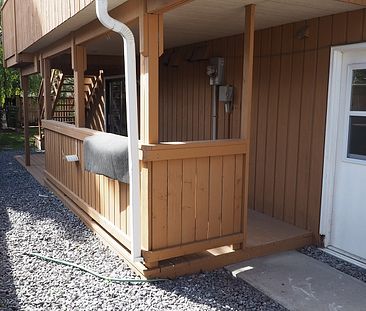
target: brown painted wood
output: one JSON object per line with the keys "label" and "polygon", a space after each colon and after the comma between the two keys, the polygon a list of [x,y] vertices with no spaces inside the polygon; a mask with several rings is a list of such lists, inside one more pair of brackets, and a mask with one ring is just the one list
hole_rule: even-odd
{"label": "brown painted wood", "polygon": [[23,114],[24,120],[23,118],[24,130],[24,142],[25,162],[26,166],[30,166],[30,145],[29,124],[29,99],[28,95],[29,89],[29,78],[26,76],[22,76],[21,79],[21,85],[23,92]]}
{"label": "brown painted wood", "polygon": [[147,3],[147,12],[152,13],[163,13],[188,3],[192,1],[193,0],[148,0]]}
{"label": "brown painted wood", "polygon": [[159,161],[153,163],[152,170],[152,203],[151,201],[152,207],[152,249],[160,249],[168,246],[167,232],[168,222],[167,224],[168,198],[168,189],[167,185],[168,181],[168,161]]}
{"label": "brown painted wood", "polygon": [[182,193],[181,222],[182,220],[181,227],[182,232],[181,236],[183,244],[191,242],[195,240],[195,236],[196,224],[195,220],[196,208],[196,201],[195,203],[196,195],[196,159],[184,159],[183,162],[183,174],[182,178],[183,184]]}
{"label": "brown painted wood", "polygon": [[342,44],[346,42],[347,30],[347,13],[342,13],[333,16],[332,27],[332,43],[333,45],[337,45]]}
{"label": "brown painted wood", "polygon": [[196,198],[196,206],[197,204],[196,213],[196,217],[195,221],[196,225],[195,232],[195,241],[206,240],[208,237],[208,232],[209,222],[208,224],[209,216],[209,177],[210,179],[209,170],[209,157],[202,158],[197,158],[197,179],[196,183],[197,187]]}
{"label": "brown painted wood", "polygon": [[363,31],[364,15],[364,11],[362,10],[358,10],[356,11],[348,12],[347,21],[347,33],[346,37],[348,43],[352,43],[361,42],[363,38]]}
{"label": "brown painted wood", "polygon": [[278,107],[277,127],[276,148],[275,155],[276,161],[274,188],[273,209],[274,209],[273,214],[276,218],[283,219],[284,213],[285,178],[286,172],[286,160],[287,136],[288,130],[287,126],[288,122],[288,113],[290,105],[291,72],[292,64],[292,55],[287,52],[292,50],[293,30],[292,25],[287,25],[282,28],[282,38],[280,80]]}
{"label": "brown painted wood", "polygon": [[[140,134],[141,140],[147,143],[157,143],[159,140],[159,62],[159,45],[162,41],[159,37],[163,36],[163,30],[161,26],[161,21],[159,24],[159,15],[151,14],[145,14],[143,18],[143,23],[149,25],[145,27],[142,27],[140,35],[148,37],[143,41],[148,43],[148,55],[141,54],[140,60],[141,64],[141,102],[140,107],[141,111],[140,116],[141,120],[140,125]],[[145,48],[145,54],[147,53]]]}
{"label": "brown painted wood", "polygon": [[168,185],[168,209],[167,222],[168,230],[167,232],[168,246],[173,246],[182,244],[182,215],[182,206],[183,184],[183,160],[169,160],[168,163],[168,175],[167,177],[169,181]]}
{"label": "brown painted wood", "polygon": [[72,67],[74,71],[74,91],[75,113],[75,125],[78,127],[85,127],[85,118],[86,120],[85,111],[85,78],[84,73],[87,67],[87,63],[86,48],[84,47],[73,44],[72,47],[72,52],[71,56],[72,60]]}
{"label": "brown painted wood", "polygon": [[[270,96],[266,123],[264,119],[267,115],[262,110],[254,120],[254,128],[256,144],[250,155],[258,159],[252,168],[251,181],[251,186],[257,189],[253,207],[259,211],[263,210],[268,214],[305,228],[311,229],[319,242],[317,234],[319,229],[324,140],[330,52],[330,44],[340,45],[365,40],[362,30],[365,26],[365,10],[360,10],[352,12],[323,17],[298,23],[279,26],[276,32],[282,30],[282,41],[280,54],[277,47],[272,48],[269,55],[265,55],[260,49],[263,45],[257,44],[256,51],[255,66],[259,67],[260,72],[256,75],[260,82],[253,87],[263,98],[268,91],[267,83],[263,83],[262,75],[279,76],[277,122],[271,119],[274,113],[273,96]],[[309,37],[300,41],[296,36],[296,32],[304,25],[309,26]],[[266,124],[266,141],[263,147],[262,123]],[[272,132],[277,130],[275,150],[273,150],[273,141]],[[265,191],[261,200],[263,177]],[[280,68],[276,64],[278,55],[280,59]],[[273,160],[275,164],[275,173],[273,182]],[[262,129],[256,133],[255,128]],[[254,97],[254,105],[258,100]],[[265,164],[264,173],[262,160]],[[265,67],[262,62],[268,62]],[[273,90],[274,94],[278,91]]]}
{"label": "brown painted wood", "polygon": [[[47,150],[46,156],[45,174],[46,178],[61,191],[82,210],[97,222],[127,248],[131,247],[128,235],[129,218],[125,217],[125,221],[122,225],[118,217],[121,210],[128,212],[129,208],[128,203],[128,185],[110,179],[104,176],[99,176],[89,172],[84,171],[83,167],[84,163],[82,141],[84,136],[80,135],[75,135],[78,131],[82,133],[88,132],[89,135],[93,135],[96,131],[84,129],[54,121],[43,121],[46,126],[45,131],[45,138]],[[63,156],[68,154],[77,154],[79,158],[79,162],[67,163]],[[74,135],[67,135],[67,130],[73,129]],[[54,124],[60,124],[58,127]]]}

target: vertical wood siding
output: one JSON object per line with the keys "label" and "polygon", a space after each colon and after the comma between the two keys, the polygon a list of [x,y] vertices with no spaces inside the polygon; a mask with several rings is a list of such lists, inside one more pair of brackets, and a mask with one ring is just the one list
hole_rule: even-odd
{"label": "vertical wood siding", "polygon": [[7,59],[15,55],[16,51],[15,23],[14,16],[14,1],[16,0],[8,0],[4,7],[2,11],[2,22],[3,30],[2,34],[3,34],[4,59]]}
{"label": "vertical wood siding", "polygon": [[[8,0],[4,7],[2,15],[3,17],[4,32],[6,33],[6,41],[4,42],[5,52],[5,57],[7,58],[13,55],[22,51],[33,43],[87,6],[93,0]],[[15,5],[16,16],[14,18],[13,7]],[[15,48],[15,40],[14,36],[16,36],[16,41],[17,45]],[[15,30],[14,27],[14,19],[15,21]]]}
{"label": "vertical wood siding", "polygon": [[[322,182],[323,156],[330,59],[330,46],[348,44],[366,41],[366,10],[356,11],[318,18],[258,31],[256,37],[254,90],[256,94],[253,105],[253,128],[251,162],[250,207],[303,228],[307,228],[318,234],[319,228]],[[305,39],[297,39],[297,33],[305,27],[309,28],[309,37]]]}
{"label": "vertical wood siding", "polygon": [[[316,235],[319,231],[324,143],[330,57],[330,46],[361,42],[366,40],[366,9],[318,18],[257,31],[255,36],[254,91],[252,121],[250,184],[250,207],[254,209],[303,228],[311,229]],[[207,61],[195,62],[182,61],[177,67],[160,65],[160,137],[162,141],[210,139],[210,109],[211,95],[205,70]],[[221,105],[219,110],[218,131],[220,138],[235,138],[239,136],[240,123],[239,114],[241,103],[239,102],[242,80],[242,47],[243,37],[240,35],[197,44],[192,46],[201,46],[205,44],[209,45],[209,56],[225,56],[226,66],[226,82],[235,85],[235,111],[230,117],[230,125],[228,130],[229,118],[224,115]],[[298,39],[297,33],[305,27],[309,28],[309,38]],[[176,53],[183,55],[193,47],[189,46],[175,49]]]}
{"label": "vertical wood siding", "polygon": [[209,84],[209,79],[206,73],[207,60],[195,61],[186,60],[197,48],[207,47],[207,57],[225,57],[225,83],[234,85],[234,112],[229,115],[224,113],[224,105],[220,103],[218,110],[218,139],[233,138],[239,138],[240,130],[241,93],[243,60],[243,36],[239,35],[174,49],[166,51],[164,55],[170,55],[170,65],[165,65],[162,57],[160,64],[159,119],[160,141],[182,141],[209,140],[211,136],[211,88]]}

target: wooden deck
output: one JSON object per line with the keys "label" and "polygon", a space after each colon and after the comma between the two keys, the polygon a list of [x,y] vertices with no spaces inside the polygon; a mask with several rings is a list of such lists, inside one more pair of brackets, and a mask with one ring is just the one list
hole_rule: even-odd
{"label": "wooden deck", "polygon": [[25,162],[24,155],[20,155],[14,157],[21,165],[25,167],[30,174],[42,185],[44,185],[44,176],[45,158],[45,154],[43,153],[38,153],[36,154],[32,154],[31,157],[31,166],[25,166]]}
{"label": "wooden deck", "polygon": [[[248,237],[246,249],[234,250],[230,247],[220,247],[192,255],[183,256],[159,262],[159,267],[149,269],[142,265],[130,262],[131,267],[141,275],[148,278],[157,277],[166,277],[173,278],[185,274],[211,270],[254,257],[261,256],[281,251],[298,248],[312,243],[313,237],[310,232],[288,224],[257,212],[250,210],[248,214]],[[118,254],[125,259],[130,260],[126,256],[126,250],[102,228],[86,214],[75,208],[74,204],[62,193],[47,183],[52,189],[70,209],[77,213],[80,218],[95,232],[100,236],[104,243],[108,245]],[[44,166],[44,154],[31,154],[31,166],[26,168],[37,180],[43,184]],[[16,159],[24,166],[24,158],[16,155]]]}

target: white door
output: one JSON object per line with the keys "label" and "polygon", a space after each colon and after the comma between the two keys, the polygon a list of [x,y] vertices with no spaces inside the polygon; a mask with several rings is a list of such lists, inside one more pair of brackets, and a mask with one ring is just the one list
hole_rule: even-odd
{"label": "white door", "polygon": [[334,167],[334,180],[332,206],[330,216],[330,232],[327,244],[332,249],[361,262],[366,263],[366,49],[342,51],[342,61],[340,67],[339,99],[336,103],[339,105],[337,126],[334,127],[335,135],[331,136],[327,135],[327,139],[335,139],[327,144],[335,144]]}

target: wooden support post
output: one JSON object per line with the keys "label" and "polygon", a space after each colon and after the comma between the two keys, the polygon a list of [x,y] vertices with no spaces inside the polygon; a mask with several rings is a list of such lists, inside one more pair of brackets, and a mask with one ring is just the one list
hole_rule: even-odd
{"label": "wooden support post", "polygon": [[85,85],[85,80],[84,73],[86,69],[87,65],[87,58],[86,51],[85,47],[79,46],[72,44],[72,68],[74,71],[74,90],[75,112],[75,125],[78,127],[85,127],[85,95],[84,91]]}
{"label": "wooden support post", "polygon": [[249,187],[249,169],[250,139],[251,116],[253,79],[254,45],[255,19],[255,4],[250,4],[245,7],[245,17],[244,52],[243,82],[241,121],[241,138],[247,140],[247,152],[245,158],[244,185],[244,194],[243,217],[243,224],[244,242],[242,245],[243,249],[246,243],[247,235],[247,218],[249,194],[248,195]]}
{"label": "wooden support post", "polygon": [[51,73],[50,60],[48,59],[42,59],[42,65],[43,87],[44,107],[45,111],[44,118],[48,120],[52,119],[52,110],[51,89]]}
{"label": "wooden support post", "polygon": [[141,105],[140,138],[144,143],[158,143],[159,139],[159,117],[158,113],[159,109],[159,57],[163,52],[163,30],[162,15],[150,14],[141,14],[140,19],[140,36],[142,44],[141,47],[141,77],[140,81],[141,89]]}
{"label": "wooden support post", "polygon": [[28,95],[29,89],[29,83],[28,76],[22,76],[21,79],[21,84],[23,92],[23,102],[24,132],[24,138],[25,160],[25,164],[26,166],[30,166],[30,155],[29,134],[29,99]]}

